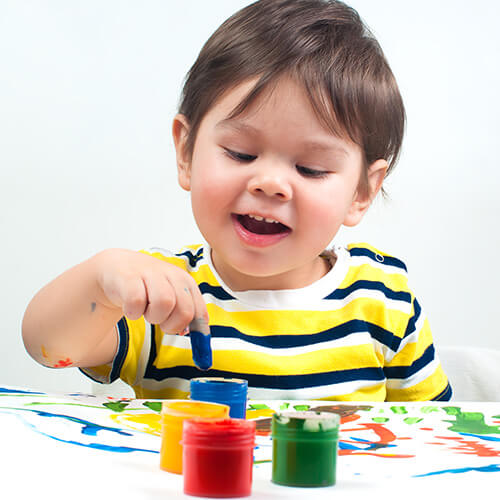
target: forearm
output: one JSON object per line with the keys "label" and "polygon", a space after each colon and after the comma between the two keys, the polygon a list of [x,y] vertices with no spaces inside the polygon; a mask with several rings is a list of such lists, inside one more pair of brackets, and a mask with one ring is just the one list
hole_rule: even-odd
{"label": "forearm", "polygon": [[23,340],[28,353],[38,362],[47,366],[91,366],[111,361],[116,345],[116,338],[113,338],[113,327],[123,314],[120,308],[116,307],[107,300],[98,283],[99,266],[103,263],[103,252],[68,270],[40,290],[31,301],[25,313],[22,326]]}

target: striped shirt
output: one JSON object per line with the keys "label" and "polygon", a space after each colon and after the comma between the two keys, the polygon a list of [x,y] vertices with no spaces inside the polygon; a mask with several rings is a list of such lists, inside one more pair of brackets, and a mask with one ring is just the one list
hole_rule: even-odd
{"label": "striped shirt", "polygon": [[357,401],[405,401],[450,400],[451,389],[435,351],[428,322],[416,298],[408,287],[406,266],[401,260],[383,253],[367,244],[352,244],[346,248],[334,247],[336,262],[330,271],[318,281],[302,289],[233,291],[224,284],[213,265],[208,245],[187,246],[174,255],[162,249],[152,249],[146,253],[185,269],[196,281],[207,305],[212,342],[213,366],[208,372],[201,371],[193,364],[189,336],[165,335],[157,325],[148,324],[143,318],[133,321],[124,317],[118,324],[119,346],[112,364],[81,370],[98,382],[109,383],[120,378],[133,388],[138,398],[184,398],[188,396],[190,379],[201,376],[240,378],[248,380],[250,399],[283,399]]}

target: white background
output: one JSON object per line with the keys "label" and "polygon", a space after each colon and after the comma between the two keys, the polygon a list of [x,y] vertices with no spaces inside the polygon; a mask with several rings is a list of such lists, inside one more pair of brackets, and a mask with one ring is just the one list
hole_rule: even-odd
{"label": "white background", "polygon": [[[184,76],[207,38],[225,18],[249,1],[230,0],[136,1],[117,0],[0,0],[0,182],[1,276],[0,385],[18,385],[53,391],[88,391],[90,382],[75,370],[51,370],[37,366],[24,351],[19,330],[26,305],[39,288],[67,268],[106,247],[140,248],[159,245],[171,249],[201,241],[190,212],[189,196],[177,186],[170,128]],[[386,185],[391,200],[378,200],[360,226],[339,234],[337,242],[366,241],[407,261],[413,287],[431,323],[436,343],[500,348],[500,332],[497,326],[499,268],[496,253],[499,246],[498,215],[499,211],[500,53],[500,3],[495,0],[419,0],[352,0],[352,4],[376,34],[397,77],[407,110],[408,124],[402,159]]]}

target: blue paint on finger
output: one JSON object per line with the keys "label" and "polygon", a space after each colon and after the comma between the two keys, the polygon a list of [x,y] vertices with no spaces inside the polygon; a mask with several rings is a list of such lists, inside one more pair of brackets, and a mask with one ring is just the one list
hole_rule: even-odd
{"label": "blue paint on finger", "polygon": [[212,352],[210,343],[211,339],[211,335],[196,331],[191,330],[189,335],[191,340],[192,356],[194,362],[197,367],[202,370],[208,370],[212,365]]}

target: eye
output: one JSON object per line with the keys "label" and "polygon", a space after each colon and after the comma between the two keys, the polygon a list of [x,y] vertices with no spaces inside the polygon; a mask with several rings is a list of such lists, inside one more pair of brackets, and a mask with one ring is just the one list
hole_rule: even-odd
{"label": "eye", "polygon": [[296,165],[297,170],[302,176],[306,177],[317,178],[321,178],[326,177],[329,173],[328,171],[313,169],[307,167],[299,166],[301,165]]}
{"label": "eye", "polygon": [[256,159],[257,157],[258,156],[241,153],[224,148],[225,151],[228,156],[234,160],[240,162],[250,162]]}

